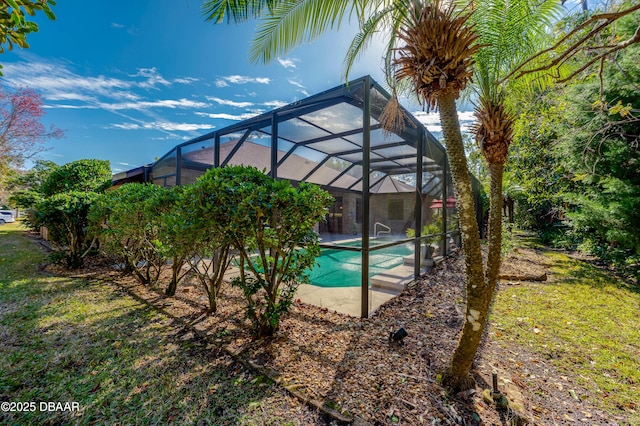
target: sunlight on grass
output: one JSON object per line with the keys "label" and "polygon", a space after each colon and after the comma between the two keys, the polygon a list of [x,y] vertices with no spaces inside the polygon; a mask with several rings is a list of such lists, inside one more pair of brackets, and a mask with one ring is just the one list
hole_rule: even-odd
{"label": "sunlight on grass", "polygon": [[295,419],[297,404],[284,397],[278,388],[270,384],[253,385],[255,376],[225,355],[206,347],[205,343],[175,324],[173,320],[106,284],[83,280],[48,276],[39,272],[38,265],[46,261],[46,255],[32,239],[25,238],[18,226],[13,224],[0,227],[0,386],[0,400],[5,401],[32,401],[79,402],[80,412],[0,412],[0,424],[265,424],[279,424],[284,412],[293,411],[287,420]]}
{"label": "sunlight on grass", "polygon": [[548,253],[552,275],[549,283],[524,284],[517,286],[503,286],[497,296],[492,317],[495,329],[500,331],[491,336],[497,340],[510,340],[529,349],[558,368],[560,372],[571,376],[596,396],[591,402],[610,413],[631,412],[631,421],[640,422],[640,404],[638,398],[640,394],[640,329],[637,324],[640,311],[640,289],[632,288],[610,275],[584,262],[578,261],[560,253]]}

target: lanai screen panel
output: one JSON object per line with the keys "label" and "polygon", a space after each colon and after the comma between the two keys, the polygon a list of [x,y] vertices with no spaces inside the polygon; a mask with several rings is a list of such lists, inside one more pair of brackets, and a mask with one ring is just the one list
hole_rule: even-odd
{"label": "lanai screen panel", "polygon": [[183,185],[194,183],[198,177],[205,173],[207,169],[213,167],[214,163],[214,148],[212,139],[209,139],[186,144],[180,147],[180,184]]}
{"label": "lanai screen panel", "polygon": [[150,179],[154,184],[162,186],[172,186],[176,184],[177,178],[177,148],[174,148],[154,164],[151,171]]}

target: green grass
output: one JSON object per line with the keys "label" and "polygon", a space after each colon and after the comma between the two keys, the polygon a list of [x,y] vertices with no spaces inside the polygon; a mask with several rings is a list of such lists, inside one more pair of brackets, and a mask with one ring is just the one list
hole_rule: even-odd
{"label": "green grass", "polygon": [[107,284],[39,274],[37,265],[46,261],[46,256],[32,240],[24,236],[17,223],[0,226],[0,401],[35,402],[38,409],[40,402],[78,402],[81,410],[74,412],[0,412],[0,424],[168,424],[298,424],[304,416],[303,410],[277,387],[248,371],[215,348],[208,347],[167,317]]}
{"label": "green grass", "polygon": [[546,256],[551,266],[552,275],[549,282],[503,287],[497,295],[492,317],[495,332],[492,339],[512,342],[527,348],[542,359],[548,360],[563,374],[571,377],[593,393],[591,403],[607,412],[617,414],[625,413],[631,424],[640,424],[640,289],[629,286],[615,277],[585,262],[579,261],[560,253],[548,252]]}

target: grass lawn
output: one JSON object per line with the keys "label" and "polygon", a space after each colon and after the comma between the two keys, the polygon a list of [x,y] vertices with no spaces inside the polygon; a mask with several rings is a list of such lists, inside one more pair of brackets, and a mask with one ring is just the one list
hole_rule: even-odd
{"label": "grass lawn", "polygon": [[[114,286],[83,280],[48,276],[38,273],[37,265],[46,261],[46,256],[34,241],[22,235],[23,230],[16,223],[0,226],[0,402],[36,402],[25,406],[16,404],[0,413],[0,424],[103,424],[107,423],[130,424],[302,424],[315,423],[318,419],[316,414],[293,399],[263,377],[252,374],[216,348],[211,348],[158,311],[120,292]],[[42,411],[40,402],[76,403],[80,410]]]}
{"label": "grass lawn", "polygon": [[[524,283],[520,285],[502,285],[495,302],[492,318],[493,327],[490,335],[491,341],[518,345],[556,368],[561,375],[546,385],[563,387],[567,397],[578,397],[611,414],[626,417],[630,424],[640,424],[640,328],[638,324],[640,309],[640,288],[631,286],[590,264],[558,252],[546,252],[545,256],[551,272],[550,281],[541,283]],[[590,392],[584,395],[571,395],[566,376]]]}

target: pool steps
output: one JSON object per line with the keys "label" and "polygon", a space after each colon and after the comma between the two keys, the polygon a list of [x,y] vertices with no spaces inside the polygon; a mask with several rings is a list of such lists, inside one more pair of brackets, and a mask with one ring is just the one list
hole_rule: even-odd
{"label": "pool steps", "polygon": [[[393,268],[380,274],[371,277],[370,281],[371,289],[381,291],[397,294],[406,289],[407,285],[414,281],[414,255],[404,256],[404,264]],[[427,272],[444,258],[440,256],[433,259],[424,259],[420,273],[421,275]]]}

